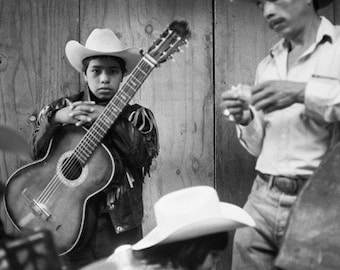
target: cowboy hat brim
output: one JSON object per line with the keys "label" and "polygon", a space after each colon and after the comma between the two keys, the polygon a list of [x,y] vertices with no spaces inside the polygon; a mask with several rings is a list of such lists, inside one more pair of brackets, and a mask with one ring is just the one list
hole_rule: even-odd
{"label": "cowboy hat brim", "polygon": [[155,228],[148,233],[145,237],[131,247],[134,250],[140,250],[152,247],[152,246],[190,239],[206,235],[227,231],[235,230],[235,229],[247,226],[254,227],[255,223],[248,213],[246,213],[242,208],[228,203],[220,202],[222,212],[222,216],[219,218],[209,218],[190,223],[185,225],[180,228],[176,228],[166,233],[163,233],[160,228],[156,226]]}
{"label": "cowboy hat brim", "polygon": [[125,76],[131,73],[142,57],[139,51],[136,47],[130,47],[120,51],[109,51],[107,52],[91,50],[82,45],[78,41],[72,40],[66,43],[65,52],[68,59],[70,63],[80,74],[83,70],[83,59],[93,56],[114,56],[120,58],[124,60],[126,65],[126,73],[123,75]]}

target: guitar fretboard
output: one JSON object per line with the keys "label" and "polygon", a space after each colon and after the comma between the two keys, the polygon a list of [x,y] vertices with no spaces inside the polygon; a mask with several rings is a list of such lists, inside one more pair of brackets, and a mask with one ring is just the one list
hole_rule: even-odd
{"label": "guitar fretboard", "polygon": [[106,134],[120,114],[124,108],[130,101],[136,93],[142,84],[149,75],[155,66],[147,60],[145,55],[139,62],[130,75],[127,81],[106,106],[104,110],[86,133],[75,149],[73,153],[74,157],[84,166],[95,150],[98,145]]}

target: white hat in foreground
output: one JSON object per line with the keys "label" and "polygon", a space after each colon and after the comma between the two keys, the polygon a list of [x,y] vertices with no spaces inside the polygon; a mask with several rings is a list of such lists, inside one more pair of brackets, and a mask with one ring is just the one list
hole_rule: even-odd
{"label": "white hat in foreground", "polygon": [[140,250],[148,248],[158,244],[162,244],[189,239],[220,232],[233,230],[239,228],[247,226],[255,226],[255,223],[248,213],[238,206],[228,203],[220,202],[219,198],[215,189],[208,186],[194,186],[170,193],[164,196],[157,201],[154,206],[155,217],[157,225],[154,229],[138,242],[132,246],[132,250]]}
{"label": "white hat in foreground", "polygon": [[91,32],[86,41],[85,46],[74,40],[68,41],[65,47],[65,52],[68,59],[70,63],[77,71],[81,73],[83,65],[82,62],[84,59],[93,56],[100,56],[102,55],[119,57],[125,61],[127,72],[123,75],[127,75],[131,72],[141,59],[141,56],[138,49],[134,47],[124,48],[123,45],[116,35],[109,29],[102,29],[96,28]]}

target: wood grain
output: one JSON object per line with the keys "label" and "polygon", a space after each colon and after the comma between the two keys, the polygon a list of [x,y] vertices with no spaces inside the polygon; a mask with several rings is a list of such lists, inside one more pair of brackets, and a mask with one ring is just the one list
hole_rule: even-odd
{"label": "wood grain", "polygon": [[[65,63],[64,52],[64,43],[71,33],[77,33],[78,4],[76,0],[67,1],[39,0],[26,1],[14,0],[8,1],[0,1],[1,12],[0,43],[0,123],[17,129],[28,141],[32,130],[31,121],[35,121],[35,115],[42,105],[64,94],[78,91],[78,75]],[[26,162],[13,155],[1,152],[0,161],[2,182],[5,182],[9,175]],[[5,216],[4,225],[8,226]]]}

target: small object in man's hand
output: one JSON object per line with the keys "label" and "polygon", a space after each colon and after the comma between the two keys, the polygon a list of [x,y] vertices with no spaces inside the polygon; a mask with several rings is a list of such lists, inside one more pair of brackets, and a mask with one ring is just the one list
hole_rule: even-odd
{"label": "small object in man's hand", "polygon": [[228,109],[226,109],[223,111],[223,115],[227,117],[229,121],[235,121],[234,117],[230,112]]}
{"label": "small object in man's hand", "polygon": [[[246,85],[239,84],[236,86],[232,86],[230,91],[234,94],[235,98],[238,98],[242,100],[243,102],[243,107],[244,109],[248,108],[250,102],[251,94],[250,86]],[[227,108],[223,111],[223,115],[225,115],[228,119],[230,121],[235,121],[234,117]]]}
{"label": "small object in man's hand", "polygon": [[232,86],[231,91],[234,91],[232,92],[236,93],[237,97],[243,101],[244,102],[244,106],[246,109],[249,105],[251,96],[251,88],[249,85],[245,85],[239,84],[235,87],[236,86]]}

